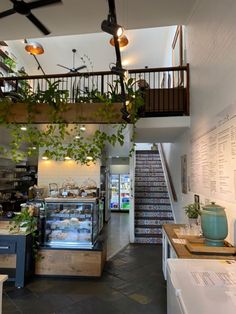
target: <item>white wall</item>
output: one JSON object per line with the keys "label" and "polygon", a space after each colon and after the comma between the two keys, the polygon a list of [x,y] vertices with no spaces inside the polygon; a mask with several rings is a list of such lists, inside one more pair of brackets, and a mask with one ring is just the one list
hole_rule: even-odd
{"label": "white wall", "polygon": [[100,187],[100,163],[98,162],[94,163],[90,162],[89,166],[79,164],[72,160],[62,161],[46,160],[42,160],[39,156],[38,169],[38,186],[48,189],[50,183],[57,183],[59,188],[63,186],[61,185],[67,180],[73,181],[79,186],[84,185],[87,179],[91,179],[95,181],[98,187]]}
{"label": "white wall", "polygon": [[[188,203],[193,201],[193,194],[199,194],[197,190],[183,195],[181,191],[180,162],[180,156],[184,154],[188,155],[188,165],[190,164],[191,136],[200,129],[208,127],[217,113],[221,112],[225,108],[236,101],[236,28],[236,2],[232,0],[221,1],[221,0],[198,1],[194,11],[187,25],[186,33],[187,49],[187,60],[190,64],[190,90],[191,126],[190,131],[179,137],[174,143],[164,146],[169,161],[173,179],[178,195],[178,202],[174,205],[177,222],[181,222],[185,220],[184,210],[181,208]],[[220,205],[225,206],[228,218],[229,232],[228,241],[236,243],[236,204],[218,199],[209,199],[215,201]],[[203,203],[210,198],[201,193],[200,199]],[[188,175],[191,171],[188,167]]]}
{"label": "white wall", "polygon": [[111,165],[110,168],[110,173],[113,174],[129,174],[129,165]]}

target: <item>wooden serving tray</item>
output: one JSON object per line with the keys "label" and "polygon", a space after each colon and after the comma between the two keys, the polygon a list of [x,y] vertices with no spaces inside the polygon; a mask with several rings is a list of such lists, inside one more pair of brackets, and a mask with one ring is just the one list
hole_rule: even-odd
{"label": "wooden serving tray", "polygon": [[235,247],[230,245],[229,243],[225,242],[225,246],[224,247],[220,247],[208,246],[203,243],[194,243],[187,239],[186,240],[186,246],[188,250],[192,253],[199,254],[212,254],[231,255],[236,254],[236,249]]}

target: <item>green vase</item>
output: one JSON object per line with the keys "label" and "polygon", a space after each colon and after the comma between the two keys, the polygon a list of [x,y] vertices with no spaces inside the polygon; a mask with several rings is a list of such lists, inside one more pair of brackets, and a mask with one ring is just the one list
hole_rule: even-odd
{"label": "green vase", "polygon": [[209,246],[224,246],[224,239],[227,237],[228,233],[228,229],[227,220],[224,208],[212,202],[211,204],[204,206],[202,211],[201,212],[201,226],[203,234],[205,238],[205,244]]}

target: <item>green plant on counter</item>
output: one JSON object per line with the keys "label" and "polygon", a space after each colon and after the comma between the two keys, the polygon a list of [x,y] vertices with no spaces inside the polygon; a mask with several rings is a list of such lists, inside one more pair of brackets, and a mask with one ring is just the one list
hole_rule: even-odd
{"label": "green plant on counter", "polygon": [[189,204],[185,206],[184,205],[185,213],[186,214],[188,218],[198,218],[198,217],[200,214],[199,205],[196,203],[191,203],[193,204]]}
{"label": "green plant on counter", "polygon": [[[134,86],[136,83],[133,78],[125,82],[126,106],[130,121],[125,121],[121,124],[115,124],[108,133],[99,128],[90,136],[86,136],[80,129],[80,124],[69,124],[62,119],[64,113],[69,109],[68,98],[68,90],[60,90],[60,80],[56,81],[52,83],[46,79],[48,90],[42,91],[38,85],[37,91],[32,91],[31,87],[27,84],[23,85],[18,94],[19,98],[18,102],[27,103],[28,119],[26,124],[9,123],[7,118],[9,113],[14,107],[14,102],[12,103],[10,98],[6,98],[0,99],[0,123],[9,129],[11,136],[11,141],[9,145],[10,149],[1,148],[2,154],[18,162],[36,153],[38,148],[44,148],[46,157],[56,160],[63,160],[68,156],[72,159],[83,164],[90,164],[91,159],[94,162],[100,158],[107,144],[115,145],[118,144],[123,145],[125,141],[125,136],[126,128],[130,122],[134,126],[138,118],[138,111],[144,102],[139,90],[135,90]],[[115,94],[118,89],[119,80],[116,80],[114,89],[106,94],[101,94],[96,88],[91,91],[85,90],[83,96],[79,95],[74,95],[77,101],[96,102],[101,102],[100,109],[93,115],[101,118],[105,123],[110,124],[117,117],[117,113],[114,108],[113,101],[117,101]],[[32,123],[34,117],[37,116],[37,110],[35,104],[40,104],[47,103],[50,107],[50,124],[41,126]],[[27,131],[22,131],[22,127],[27,127]],[[129,151],[132,154],[134,147]],[[22,147],[26,147],[23,152]],[[134,134],[132,140],[134,139]]]}
{"label": "green plant on counter", "polygon": [[39,244],[38,240],[39,232],[37,229],[38,217],[34,216],[35,212],[35,207],[31,205],[28,205],[23,208],[22,208],[21,212],[15,215],[10,222],[10,232],[14,233],[17,232],[31,233],[32,237],[32,246],[33,254],[35,259],[39,259],[40,257],[38,254]]}

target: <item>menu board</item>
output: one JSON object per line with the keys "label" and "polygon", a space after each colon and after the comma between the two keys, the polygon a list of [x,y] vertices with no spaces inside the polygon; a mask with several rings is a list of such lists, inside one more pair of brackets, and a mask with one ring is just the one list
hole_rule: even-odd
{"label": "menu board", "polygon": [[195,134],[192,138],[191,165],[191,183],[190,181],[191,190],[197,193],[202,194],[208,197],[212,197],[232,202],[236,200],[236,116],[235,105],[229,107],[225,110],[216,116],[208,127],[208,129],[202,129],[202,133]]}

